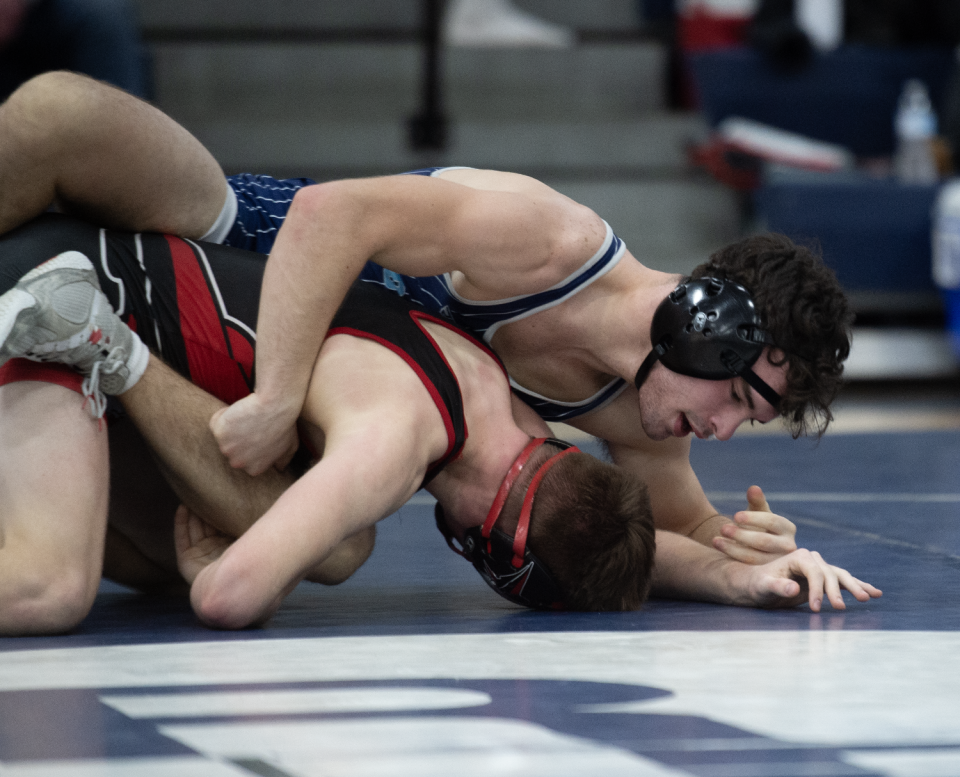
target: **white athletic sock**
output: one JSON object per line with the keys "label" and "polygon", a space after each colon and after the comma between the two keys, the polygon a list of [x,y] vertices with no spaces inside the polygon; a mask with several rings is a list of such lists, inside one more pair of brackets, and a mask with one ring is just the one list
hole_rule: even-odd
{"label": "white athletic sock", "polygon": [[135,385],[143,375],[149,363],[150,353],[148,349],[136,333],[131,330],[132,339],[131,348],[132,352],[125,362],[129,370],[129,374],[122,389],[118,394],[123,394]]}
{"label": "white athletic sock", "polygon": [[233,188],[225,180],[226,192],[225,201],[221,211],[213,225],[200,239],[203,241],[222,244],[226,238],[236,220],[238,209],[236,194]]}

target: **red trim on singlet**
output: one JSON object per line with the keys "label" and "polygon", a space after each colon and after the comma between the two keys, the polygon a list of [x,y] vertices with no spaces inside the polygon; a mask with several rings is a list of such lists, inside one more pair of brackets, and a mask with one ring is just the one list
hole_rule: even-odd
{"label": "red trim on singlet", "polygon": [[[453,379],[461,398],[461,408],[462,406],[462,393],[459,382],[442,349],[427,329],[423,325],[423,321],[429,321],[445,328],[478,348],[494,361],[503,373],[505,378],[509,381],[509,376],[505,366],[497,355],[483,342],[448,321],[426,312],[419,310],[410,310],[409,315],[423,335],[427,338],[442,361]],[[464,446],[469,436],[469,432],[464,411],[463,416],[463,442]],[[445,455],[445,457],[451,453],[452,443]]]}
{"label": "red trim on singlet", "polygon": [[[478,348],[494,361],[503,373],[505,378],[509,381],[509,376],[505,366],[497,355],[484,343],[450,322],[431,314],[418,310],[410,310],[409,315],[421,332],[430,342],[452,377],[462,398],[462,393],[459,382],[442,349],[428,330],[423,325],[424,321],[432,322],[445,328]],[[469,432],[464,411],[463,426],[463,435],[464,445],[469,436]],[[450,447],[445,455],[449,455],[453,447]]]}
{"label": "red trim on singlet", "polygon": [[[463,335],[462,331],[451,326],[446,322],[420,311],[410,310],[409,315],[423,335],[431,344],[452,378],[461,398],[460,404],[463,418],[463,445],[469,437],[469,431],[466,420],[465,410],[462,406],[462,391],[457,378],[442,349],[431,334],[423,325],[423,320],[431,321],[447,328],[459,336]],[[451,455],[453,442],[452,419],[451,426],[448,431],[448,435],[451,439],[451,443],[444,457]]]}
{"label": "red trim on singlet", "polygon": [[[343,334],[373,341],[385,347],[400,357],[416,374],[429,393],[441,415],[448,439],[448,446],[444,454],[431,464],[428,471],[433,469],[436,462],[444,461],[452,452],[456,442],[455,430],[449,411],[432,381],[420,365],[400,347],[378,336],[365,331],[349,327],[337,327],[329,330],[326,337]],[[431,337],[431,342],[436,346]]]}
{"label": "red trim on singlet", "polygon": [[486,343],[466,332],[452,323],[436,316],[419,310],[412,310],[408,312],[421,330],[433,343],[442,359],[446,362],[444,354],[437,346],[433,339],[421,324],[421,320],[427,320],[442,326],[467,340],[484,352],[499,366],[505,377],[509,380],[509,375],[505,366],[499,357]]}
{"label": "red trim on singlet", "polygon": [[165,235],[173,265],[181,330],[191,381],[229,404],[249,394],[250,388],[242,373],[242,367],[253,370],[253,350],[248,342],[239,343],[243,338],[225,326],[205,275],[193,249],[188,243],[178,238]]}
{"label": "red trim on singlet", "polygon": [[32,381],[49,383],[59,385],[83,395],[82,388],[83,376],[68,366],[58,364],[34,362],[26,359],[16,358],[9,361],[0,368],[0,386],[23,381]]}

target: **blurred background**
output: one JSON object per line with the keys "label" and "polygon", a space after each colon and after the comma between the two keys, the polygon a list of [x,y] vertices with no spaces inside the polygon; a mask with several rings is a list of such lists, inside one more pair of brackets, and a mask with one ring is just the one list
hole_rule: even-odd
{"label": "blurred background", "polygon": [[[960,2],[947,0],[271,0],[0,0],[0,63],[19,51],[3,31],[43,12],[54,66],[85,70],[144,95],[196,134],[230,173],[245,171],[321,179],[394,173],[429,165],[463,165],[511,170],[536,176],[603,215],[641,262],[663,270],[684,273],[720,246],[752,231],[771,229],[818,247],[852,296],[858,319],[848,378],[869,390],[922,389],[960,409],[957,397],[960,341],[960,186],[954,177],[960,149],[960,86],[956,50],[960,37]],[[93,50],[115,54],[114,71],[98,70],[80,55],[79,37]],[[130,20],[127,29],[95,41],[106,20]],[[52,40],[51,13],[73,38]]]}
{"label": "blurred background", "polygon": [[[440,113],[447,119],[444,149],[412,149],[408,121],[423,111],[424,48],[420,38],[427,3],[419,0],[283,0],[269,4],[219,0],[143,0],[140,10],[144,32],[154,57],[155,102],[198,135],[230,172],[244,170],[323,178],[391,173],[434,164],[488,167],[532,174],[601,212],[637,256],[665,267],[686,267],[714,247],[737,236],[739,230],[737,196],[689,167],[684,146],[707,127],[698,112],[671,110],[667,95],[670,46],[647,33],[635,0],[543,0],[539,2],[491,3],[494,12],[522,10],[574,32],[569,45],[502,44],[495,35],[474,45],[442,45],[439,54]],[[435,4],[448,13],[455,1]]]}

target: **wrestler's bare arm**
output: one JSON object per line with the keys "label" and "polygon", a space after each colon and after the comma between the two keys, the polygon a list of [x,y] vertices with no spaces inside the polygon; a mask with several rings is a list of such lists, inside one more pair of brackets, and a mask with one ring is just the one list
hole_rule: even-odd
{"label": "wrestler's bare arm", "polygon": [[857,601],[864,602],[882,595],[881,591],[868,583],[858,580],[845,570],[826,563],[818,553],[800,549],[762,565],[743,564],[719,552],[676,534],[657,531],[657,552],[652,593],[656,596],[714,602],[733,605],[771,608],[796,606],[807,601],[812,611],[819,612],[825,597],[834,609],[846,609],[841,590],[848,590]]}
{"label": "wrestler's bare arm", "polygon": [[343,336],[328,339],[315,366],[300,424],[322,456],[308,472],[289,488],[253,527],[196,576],[190,596],[195,610],[203,622],[217,628],[241,628],[269,617],[289,591],[339,545],[398,509],[418,490],[428,466],[445,452],[448,438],[441,416],[414,372],[396,354],[371,341]]}
{"label": "wrestler's bare arm", "polygon": [[[691,466],[687,455],[654,455],[632,447],[612,445],[610,449],[614,461],[645,480],[650,492],[652,510],[657,528],[683,534],[703,545],[714,547],[733,559],[750,564],[764,564],[797,550],[795,538],[796,526],[787,519],[772,512],[759,488],[754,485],[747,497],[748,510],[736,513],[733,519],[719,512],[709,501]],[[670,440],[655,444],[670,447],[689,446],[689,441]]]}
{"label": "wrestler's bare arm", "polygon": [[[206,423],[212,413],[224,407],[224,403],[188,381],[153,355],[143,378],[120,398],[128,415],[150,444],[157,464],[178,497],[197,517],[231,539],[240,536],[259,518],[294,481],[293,475],[271,469],[256,478],[229,467],[220,454]],[[366,561],[373,549],[376,529],[372,528],[346,540],[322,563],[308,573],[308,580],[329,585],[342,583]],[[105,575],[121,583],[142,589],[146,585],[155,586],[161,582],[152,566],[142,564],[137,555],[144,555],[130,542],[123,543],[122,526],[112,542],[108,542]],[[178,577],[175,567],[165,571]]]}
{"label": "wrestler's bare arm", "polygon": [[689,440],[670,439],[660,443],[649,443],[645,446],[609,442],[608,447],[614,463],[641,477],[648,486],[654,518],[657,528],[689,536],[703,542],[697,531],[717,512],[709,502],[689,462]]}
{"label": "wrestler's bare arm", "polygon": [[305,575],[305,579],[310,582],[331,586],[338,585],[346,581],[368,560],[374,549],[376,534],[375,526],[369,526],[346,538],[335,547],[321,563],[315,566]]}
{"label": "wrestler's bare arm", "polygon": [[130,419],[148,442],[166,479],[182,502],[206,521],[233,538],[239,536],[259,518],[294,481],[293,475],[271,470],[255,478],[227,466],[207,425],[212,414],[227,405],[188,381],[152,354],[147,370],[139,382],[119,397]]}
{"label": "wrestler's bare arm", "polygon": [[[190,586],[202,569],[216,561],[235,540],[204,521],[184,505],[180,505],[174,518],[174,542],[179,572],[176,576],[185,593],[189,593]],[[371,526],[343,540],[330,552],[326,558],[305,575],[305,580],[329,586],[338,585],[346,580],[367,561],[373,550],[375,539],[375,527]],[[141,567],[142,559],[137,559],[133,553],[127,553],[118,560],[125,565],[124,570],[139,576],[150,575],[150,569]],[[112,546],[108,536],[108,552]]]}
{"label": "wrestler's bare arm", "polygon": [[574,420],[575,426],[606,441],[613,461],[641,478],[648,486],[656,528],[687,536],[701,544],[715,547],[736,560],[754,564],[766,563],[797,549],[794,538],[796,527],[788,520],[771,512],[759,488],[748,499],[747,510],[735,515],[737,523],[721,513],[710,503],[690,463],[690,438],[671,438],[661,441],[650,440],[643,432],[633,393],[627,391],[608,407]]}
{"label": "wrestler's bare arm", "polygon": [[601,220],[594,213],[544,186],[532,192],[494,191],[421,176],[393,176],[385,178],[330,182],[298,191],[266,267],[259,310],[256,392],[213,419],[212,428],[231,463],[255,475],[289,452],[293,437],[290,431],[306,390],[309,370],[337,307],[366,262],[371,259],[392,270],[411,275],[433,275],[449,271],[463,273],[471,297],[489,299],[541,290],[562,279],[593,253],[606,235]]}
{"label": "wrestler's bare arm", "polygon": [[399,508],[418,487],[425,469],[411,466],[417,455],[410,435],[384,434],[378,420],[359,428],[328,435],[326,455],[278,499],[275,505],[243,536],[227,548],[218,559],[198,573],[191,590],[191,600],[198,617],[209,626],[220,628],[242,628],[269,618],[292,588],[346,538],[358,533]]}

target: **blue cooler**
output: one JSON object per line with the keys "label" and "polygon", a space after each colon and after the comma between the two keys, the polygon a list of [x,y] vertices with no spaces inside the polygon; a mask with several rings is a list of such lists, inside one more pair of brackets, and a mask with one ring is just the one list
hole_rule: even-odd
{"label": "blue cooler", "polygon": [[877,180],[855,172],[830,174],[783,170],[768,173],[761,187],[754,192],[755,215],[764,229],[783,233],[803,243],[816,240],[826,263],[833,268],[844,288],[850,293],[876,293],[935,297],[937,291],[930,273],[931,251],[931,213],[940,188],[935,185],[902,185],[893,180]]}

